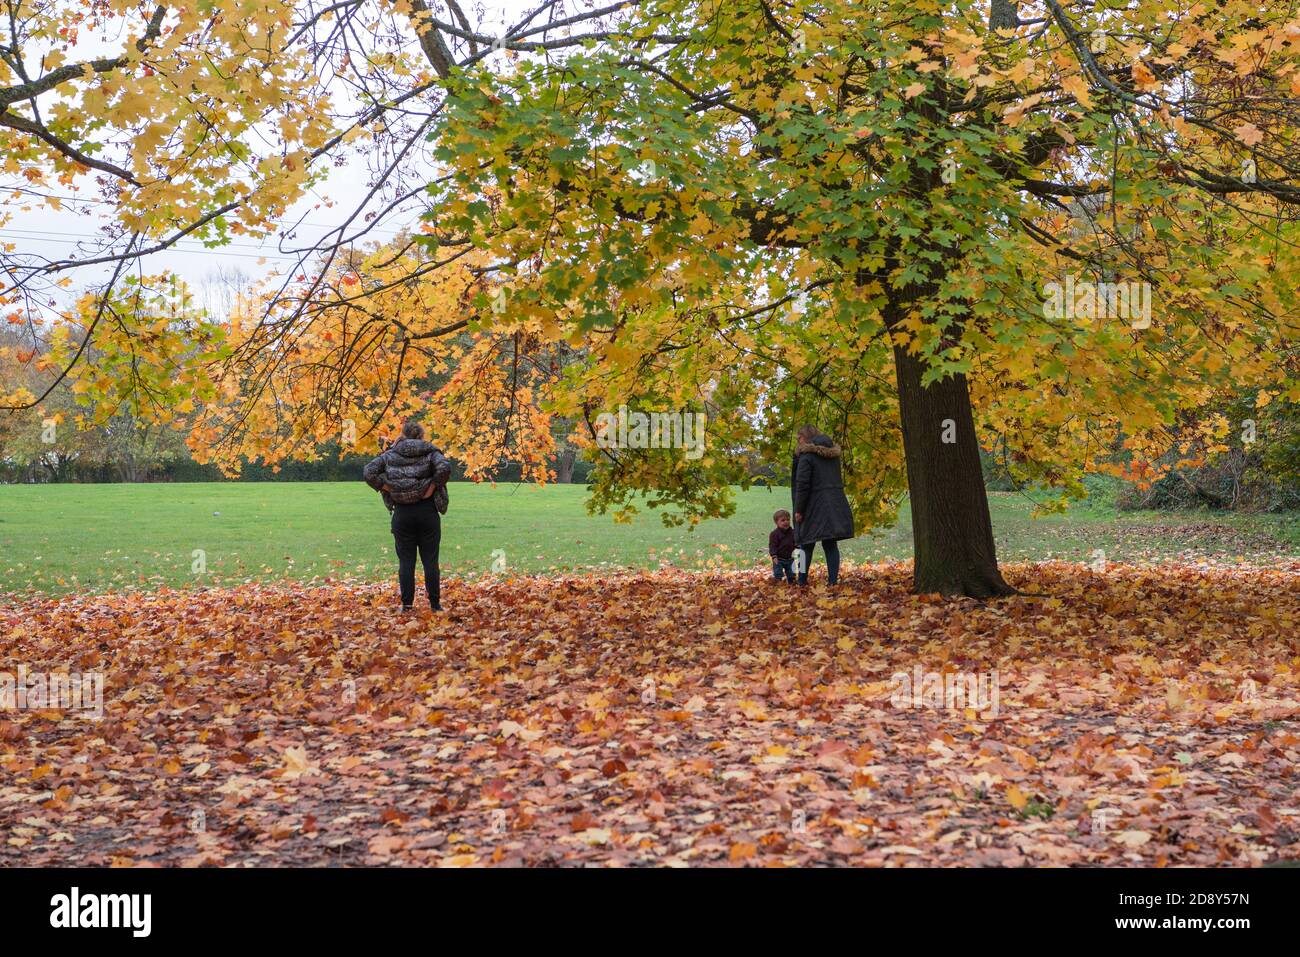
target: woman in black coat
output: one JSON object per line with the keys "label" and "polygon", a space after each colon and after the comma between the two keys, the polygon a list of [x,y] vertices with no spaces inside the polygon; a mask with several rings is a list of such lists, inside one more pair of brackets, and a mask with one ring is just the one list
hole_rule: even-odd
{"label": "woman in black coat", "polygon": [[844,491],[841,473],[841,449],[828,437],[812,426],[805,426],[799,431],[792,466],[792,493],[796,543],[803,552],[803,559],[798,564],[800,585],[806,585],[813,551],[817,543],[821,542],[828,566],[828,584],[835,585],[838,579],[840,559],[837,541],[855,537],[852,511]]}
{"label": "woman in black coat", "polygon": [[439,553],[441,531],[439,514],[447,509],[446,484],[450,476],[450,464],[438,449],[424,439],[424,429],[418,422],[411,420],[404,424],[401,439],[365,466],[363,477],[370,486],[380,492],[392,515],[391,528],[399,561],[398,579],[403,611],[412,611],[415,592],[414,573],[417,550],[424,568],[426,593],[432,611],[441,611]]}

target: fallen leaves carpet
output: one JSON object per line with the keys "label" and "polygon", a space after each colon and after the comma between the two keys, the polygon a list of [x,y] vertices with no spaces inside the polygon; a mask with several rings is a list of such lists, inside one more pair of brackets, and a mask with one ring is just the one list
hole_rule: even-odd
{"label": "fallen leaves carpet", "polygon": [[[389,586],[293,585],[12,600],[0,604],[0,671],[103,673],[102,721],[50,710],[0,710],[0,864],[9,865],[776,865],[1251,865],[1300,860],[1300,646],[1300,562],[1273,569],[1110,566],[1103,574],[1069,563],[1008,566],[1007,579],[1044,596],[981,602],[909,595],[907,564],[852,567],[835,590],[794,591],[755,572],[655,572],[606,577],[488,579],[447,584],[444,616],[398,617]],[[998,693],[969,707],[928,694],[945,676],[973,676]],[[926,677],[927,694],[900,695],[897,674]]]}

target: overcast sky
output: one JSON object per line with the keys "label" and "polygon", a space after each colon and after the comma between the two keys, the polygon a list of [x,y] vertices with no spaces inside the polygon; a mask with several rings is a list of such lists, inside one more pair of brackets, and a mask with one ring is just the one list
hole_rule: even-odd
{"label": "overcast sky", "polygon": [[[78,242],[94,237],[110,221],[108,205],[92,200],[83,203],[69,200],[74,195],[66,191],[56,194],[68,199],[58,211],[38,201],[30,211],[17,213],[0,235],[18,244],[18,249],[58,259],[76,254]],[[198,284],[222,271],[239,271],[256,278],[280,268],[289,269],[298,258],[280,250],[278,238],[261,241],[248,237],[237,237],[232,243],[210,250],[197,240],[181,240],[174,249],[149,256],[146,267],[150,272],[175,271],[191,284]],[[335,171],[292,209],[282,222],[289,225],[302,218],[304,225],[293,240],[283,242],[286,249],[297,249],[341,223],[366,194],[359,164],[342,171]],[[377,231],[384,239],[397,233],[396,223],[385,223]],[[330,198],[337,202],[333,209],[325,207]]]}
{"label": "overcast sky", "polygon": [[[299,258],[286,251],[314,245],[333,227],[340,226],[367,195],[369,172],[364,161],[353,157],[347,166],[332,169],[327,179],[315,187],[280,221],[285,227],[301,220],[303,224],[292,239],[282,240],[275,237],[262,241],[244,235],[217,249],[206,249],[199,240],[182,240],[173,249],[147,257],[140,268],[151,273],[173,271],[195,287],[216,283],[218,275],[238,272],[255,279],[292,269]],[[87,186],[75,194],[65,187],[40,191],[57,195],[64,202],[61,211],[50,207],[35,195],[17,196],[7,193],[3,202],[14,214],[8,225],[0,230],[0,239],[17,243],[17,250],[55,259],[76,256],[79,243],[94,239],[110,220],[111,206],[98,199],[87,177]],[[500,32],[504,24],[517,22],[526,12],[535,8],[538,0],[492,0],[485,14],[466,6],[471,21],[486,32]],[[389,239],[401,229],[416,226],[408,209],[375,224],[366,239]],[[77,270],[73,275],[74,291],[107,277],[106,271]],[[117,53],[122,44],[105,43],[99,50],[82,41],[76,48],[79,57]],[[30,210],[20,211],[17,205],[30,200]],[[572,11],[589,5],[582,2],[568,5]],[[446,8],[436,3],[430,5],[442,13]],[[83,245],[83,255],[94,247]]]}

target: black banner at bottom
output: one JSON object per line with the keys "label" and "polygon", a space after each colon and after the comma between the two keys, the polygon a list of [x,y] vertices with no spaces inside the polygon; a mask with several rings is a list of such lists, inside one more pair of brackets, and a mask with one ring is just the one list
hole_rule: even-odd
{"label": "black banner at bottom", "polygon": [[7,941],[75,935],[132,945],[152,943],[248,944],[373,943],[393,933],[431,934],[430,943],[499,946],[516,937],[531,947],[637,940],[650,944],[716,939],[731,946],[750,940],[769,948],[787,933],[803,940],[812,929],[923,935],[928,944],[973,943],[972,936],[995,925],[1006,933],[1040,933],[1073,943],[1130,937],[1149,943],[1183,943],[1193,934],[1224,946],[1259,930],[1275,934],[1293,925],[1294,871],[1268,867],[1250,870],[970,870],[966,869],[838,870],[410,870],[392,869],[0,870],[0,901]]}

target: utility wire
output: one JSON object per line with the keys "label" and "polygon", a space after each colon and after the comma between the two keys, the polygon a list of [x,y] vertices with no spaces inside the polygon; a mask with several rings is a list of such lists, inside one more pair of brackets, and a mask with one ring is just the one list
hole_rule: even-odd
{"label": "utility wire", "polygon": [[[218,248],[196,248],[175,246],[163,252],[174,252],[186,255],[208,255],[256,259],[272,259],[299,262],[302,257],[274,252],[266,253],[252,253],[228,251]],[[36,236],[14,235],[14,230],[0,230],[0,238],[10,238],[20,242],[34,242],[64,244],[72,247],[88,241],[83,238],[61,238],[57,236]],[[73,234],[61,234],[67,236]]]}
{"label": "utility wire", "polygon": [[[8,189],[0,188],[0,194],[7,192],[16,192],[42,199],[50,198],[68,202],[83,203],[113,206],[118,205],[111,201],[67,195],[48,194],[19,187]],[[325,229],[336,229],[338,224],[326,224],[304,221],[289,223],[283,220],[270,221],[279,226],[306,227]],[[372,228],[368,232],[383,233],[396,236],[403,230]],[[0,208],[5,204],[0,200]]]}

